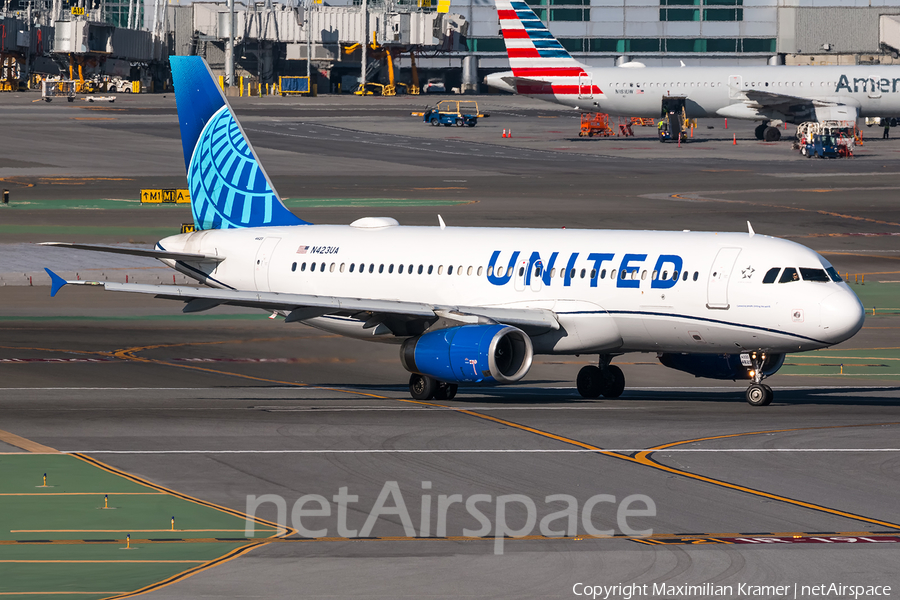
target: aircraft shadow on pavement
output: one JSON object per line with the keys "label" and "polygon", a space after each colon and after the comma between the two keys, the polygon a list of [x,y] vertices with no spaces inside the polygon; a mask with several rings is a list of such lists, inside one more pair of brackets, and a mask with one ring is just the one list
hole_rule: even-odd
{"label": "aircraft shadow on pavement", "polygon": [[[694,402],[745,403],[743,387],[728,390],[714,389],[706,390],[699,388],[687,390],[626,390],[620,398],[612,400],[601,398],[595,400],[581,398],[575,388],[541,388],[535,386],[559,384],[554,381],[529,381],[528,387],[459,387],[459,394],[451,401],[455,404],[487,403],[506,404],[561,404],[579,405],[606,402],[648,401],[653,402]],[[862,387],[783,389],[773,386],[776,394],[772,405],[833,405],[874,406],[900,406],[900,385],[880,388]],[[405,392],[405,386],[390,385],[376,386],[352,386],[373,393],[390,393]],[[335,383],[333,387],[348,387]]]}

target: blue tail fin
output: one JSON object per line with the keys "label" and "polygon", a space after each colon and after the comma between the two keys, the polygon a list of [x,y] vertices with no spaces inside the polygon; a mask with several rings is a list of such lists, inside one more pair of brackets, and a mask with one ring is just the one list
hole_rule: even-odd
{"label": "blue tail fin", "polygon": [[281,201],[203,58],[195,56],[170,56],[172,72],[194,222],[197,230],[310,224],[292,214]]}

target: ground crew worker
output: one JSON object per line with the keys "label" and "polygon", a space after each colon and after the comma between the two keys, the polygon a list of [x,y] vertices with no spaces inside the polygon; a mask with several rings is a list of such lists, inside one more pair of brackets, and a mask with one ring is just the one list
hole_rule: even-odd
{"label": "ground crew worker", "polygon": [[884,125],[883,139],[889,139],[890,123],[889,121],[885,120]]}

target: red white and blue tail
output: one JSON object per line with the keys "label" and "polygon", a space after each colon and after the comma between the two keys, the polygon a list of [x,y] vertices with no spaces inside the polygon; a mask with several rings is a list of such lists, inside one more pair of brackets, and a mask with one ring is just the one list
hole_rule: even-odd
{"label": "red white and blue tail", "polygon": [[495,0],[502,32],[511,68],[517,77],[526,77],[538,75],[557,76],[561,75],[576,76],[583,71],[584,65],[572,58],[560,43],[552,35],[544,24],[524,1]]}

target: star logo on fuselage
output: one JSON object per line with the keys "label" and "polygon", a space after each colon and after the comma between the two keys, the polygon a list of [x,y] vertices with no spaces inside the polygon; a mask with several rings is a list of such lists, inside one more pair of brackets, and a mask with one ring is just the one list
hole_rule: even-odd
{"label": "star logo on fuselage", "polygon": [[742,279],[750,279],[755,271],[755,269],[751,266],[749,266],[743,269],[742,270]]}

